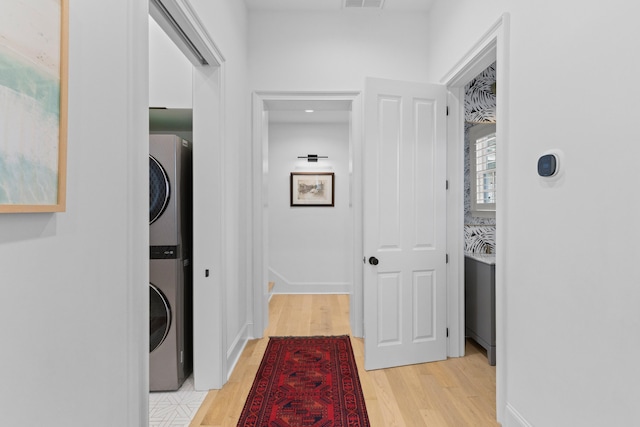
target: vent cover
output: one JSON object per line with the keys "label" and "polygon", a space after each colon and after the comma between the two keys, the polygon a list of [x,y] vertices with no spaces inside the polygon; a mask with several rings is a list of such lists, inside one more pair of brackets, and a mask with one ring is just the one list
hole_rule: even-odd
{"label": "vent cover", "polygon": [[344,8],[382,8],[384,4],[384,0],[344,0]]}

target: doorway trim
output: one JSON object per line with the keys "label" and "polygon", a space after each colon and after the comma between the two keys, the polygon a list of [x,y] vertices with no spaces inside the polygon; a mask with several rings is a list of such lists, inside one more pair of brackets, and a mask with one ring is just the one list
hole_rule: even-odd
{"label": "doorway trim", "polygon": [[144,2],[129,2],[126,8],[128,17],[124,31],[126,39],[126,56],[130,59],[125,66],[126,78],[130,86],[122,103],[127,110],[126,121],[123,125],[124,132],[129,143],[126,158],[122,158],[121,173],[125,174],[128,185],[126,197],[126,225],[128,229],[125,252],[126,266],[126,298],[123,302],[127,328],[124,332],[127,349],[126,353],[127,383],[121,387],[126,394],[127,404],[120,419],[128,425],[148,425],[149,419],[149,261],[148,181],[149,177],[148,169],[149,145],[139,142],[148,140],[149,75],[148,4]]}
{"label": "doorway trim", "polygon": [[339,92],[300,92],[278,91],[255,91],[252,96],[252,226],[251,258],[253,288],[250,296],[252,333],[254,338],[262,338],[268,323],[268,302],[269,298],[268,283],[268,176],[269,172],[268,155],[268,109],[265,102],[272,101],[347,101],[351,103],[350,122],[349,165],[349,202],[353,211],[354,240],[353,251],[353,283],[350,295],[350,319],[353,336],[363,337],[363,317],[362,274],[362,223],[358,220],[362,215],[362,203],[361,122],[361,107],[360,92],[355,91]]}
{"label": "doorway trim", "polygon": [[[450,341],[450,355],[464,356],[465,325],[464,312],[464,162],[464,100],[466,84],[495,61],[499,89],[496,95],[496,107],[497,162],[502,165],[506,164],[507,152],[509,145],[509,105],[509,40],[510,14],[504,13],[462,58],[440,81],[447,86],[450,117],[448,123],[448,164],[450,191],[448,202],[447,246],[449,250],[450,258],[448,274],[449,327],[453,332]],[[504,419],[506,396],[506,374],[507,370],[505,340],[506,287],[504,280],[504,273],[507,260],[506,254],[500,250],[504,247],[504,222],[507,215],[505,204],[499,201],[505,199],[507,183],[503,174],[497,177],[496,240],[496,400],[497,419],[500,423]]]}
{"label": "doorway trim", "polygon": [[226,383],[228,372],[225,301],[226,297],[226,258],[225,219],[224,204],[217,202],[226,199],[226,185],[225,178],[228,174],[225,168],[224,129],[224,63],[193,67],[193,140],[208,143],[193,144],[193,330],[193,364],[194,386],[196,390],[220,389]]}
{"label": "doorway trim", "polygon": [[[224,130],[224,110],[225,58],[202,24],[190,0],[162,0],[151,3],[150,14],[189,60],[193,66],[192,82],[193,140],[207,142],[193,145],[193,313],[193,364],[194,386],[196,390],[220,389],[227,380],[228,369],[225,302],[226,266],[224,205],[217,202],[225,199],[226,191],[225,177],[229,175],[225,169]],[[205,59],[205,63],[196,60],[193,53],[183,41],[185,36],[196,46]],[[159,4],[172,15],[174,23],[170,23],[166,16],[158,12]]]}

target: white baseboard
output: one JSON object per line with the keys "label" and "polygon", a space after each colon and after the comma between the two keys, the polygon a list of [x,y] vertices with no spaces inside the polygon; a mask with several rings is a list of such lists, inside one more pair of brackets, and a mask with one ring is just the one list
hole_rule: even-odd
{"label": "white baseboard", "polygon": [[282,275],[270,268],[269,271],[269,281],[276,283],[271,294],[347,294],[351,293],[352,289],[351,283],[345,282],[294,282],[290,281]]}
{"label": "white baseboard", "polygon": [[512,406],[508,402],[506,406],[505,417],[505,422],[503,427],[532,427],[532,425],[524,419],[524,417]]}
{"label": "white baseboard", "polygon": [[228,369],[227,374],[227,382],[230,376],[238,362],[240,356],[245,347],[248,342],[249,336],[247,332],[250,330],[248,324],[245,324],[236,337],[229,348],[227,352],[227,365]]}
{"label": "white baseboard", "polygon": [[316,284],[306,285],[301,286],[294,285],[289,287],[284,286],[276,288],[272,294],[274,295],[283,294],[290,294],[288,295],[297,294],[351,294],[350,287],[348,284]]}

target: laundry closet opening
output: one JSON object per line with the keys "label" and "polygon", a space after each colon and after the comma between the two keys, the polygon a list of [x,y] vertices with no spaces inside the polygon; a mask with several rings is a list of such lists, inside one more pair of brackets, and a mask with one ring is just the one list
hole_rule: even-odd
{"label": "laundry closet opening", "polygon": [[272,285],[271,293],[284,294],[352,293],[354,280],[354,215],[351,191],[352,168],[351,151],[351,102],[342,100],[268,100],[264,102],[268,120],[266,135],[268,141],[264,158],[268,165],[266,204],[268,214],[266,223],[267,233],[266,256],[268,280]]}
{"label": "laundry closet opening", "polygon": [[149,18],[150,58],[149,78],[150,82],[149,111],[149,248],[149,323],[150,335],[149,358],[149,391],[178,391],[192,372],[193,366],[193,241],[192,237],[193,225],[192,209],[193,201],[192,170],[193,137],[192,80],[192,65],[157,22]]}
{"label": "laundry closet opening", "polygon": [[[149,43],[149,102],[152,109],[150,113],[150,129],[153,137],[157,132],[173,134],[192,148],[192,190],[191,217],[192,221],[191,258],[183,264],[193,272],[192,298],[185,294],[183,299],[192,299],[193,314],[186,313],[185,317],[192,320],[193,328],[185,321],[185,354],[179,358],[188,362],[189,335],[192,335],[193,386],[199,391],[222,387],[227,375],[227,349],[222,331],[225,313],[224,301],[228,252],[223,249],[225,203],[219,203],[225,196],[224,180],[227,164],[224,157],[222,126],[222,99],[223,77],[221,70],[225,58],[185,4],[171,0],[164,0],[160,6],[158,2],[150,2]],[[164,123],[157,127],[152,121],[160,116]]]}

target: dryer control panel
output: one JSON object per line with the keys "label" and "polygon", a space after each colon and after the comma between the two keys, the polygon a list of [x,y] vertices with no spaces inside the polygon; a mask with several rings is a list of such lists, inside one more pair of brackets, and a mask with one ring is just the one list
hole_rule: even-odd
{"label": "dryer control panel", "polygon": [[150,259],[175,259],[179,258],[180,254],[180,250],[179,246],[171,245],[167,246],[150,246]]}

